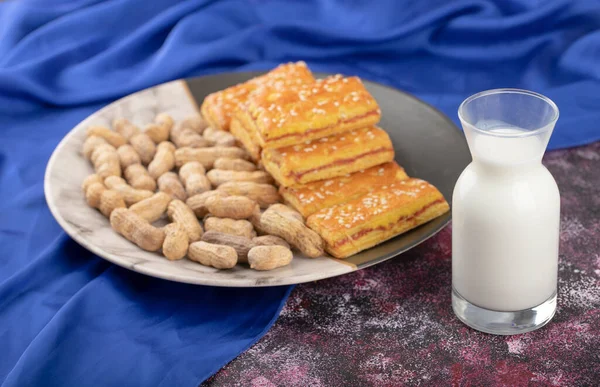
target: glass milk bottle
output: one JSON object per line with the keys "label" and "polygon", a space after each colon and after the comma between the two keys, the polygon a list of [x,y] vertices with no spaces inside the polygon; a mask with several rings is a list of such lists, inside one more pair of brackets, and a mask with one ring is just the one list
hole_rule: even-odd
{"label": "glass milk bottle", "polygon": [[462,103],[459,109],[459,115],[473,160],[458,178],[453,194],[452,247],[452,306],[457,317],[472,328],[492,334],[516,334],[534,330],[546,324],[554,315],[556,306],[559,239],[560,199],[557,185],[549,171],[542,165],[541,160],[559,114],[557,106],[548,98],[532,92],[513,89],[496,89],[473,95]]}

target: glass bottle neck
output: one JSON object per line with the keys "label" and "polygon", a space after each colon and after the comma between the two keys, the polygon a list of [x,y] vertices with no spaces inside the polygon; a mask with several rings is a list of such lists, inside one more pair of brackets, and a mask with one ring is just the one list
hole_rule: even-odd
{"label": "glass bottle neck", "polygon": [[521,137],[500,137],[492,135],[475,133],[467,133],[467,138],[470,150],[474,161],[483,165],[501,169],[524,168],[531,166],[540,165],[545,149],[547,142],[537,136]]}

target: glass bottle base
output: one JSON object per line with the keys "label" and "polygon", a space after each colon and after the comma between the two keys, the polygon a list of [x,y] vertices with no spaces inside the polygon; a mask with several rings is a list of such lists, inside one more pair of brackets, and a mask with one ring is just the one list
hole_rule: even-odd
{"label": "glass bottle base", "polygon": [[498,335],[509,335],[525,333],[541,328],[549,322],[555,314],[557,297],[556,292],[546,301],[532,308],[511,312],[498,311],[482,308],[471,303],[464,298],[453,288],[452,291],[452,305],[455,315],[464,323],[472,328],[486,333]]}

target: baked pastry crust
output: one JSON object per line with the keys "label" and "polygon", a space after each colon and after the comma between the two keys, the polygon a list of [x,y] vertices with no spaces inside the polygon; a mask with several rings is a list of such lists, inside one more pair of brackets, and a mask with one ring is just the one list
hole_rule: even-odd
{"label": "baked pastry crust", "polygon": [[[260,145],[259,136],[252,118],[247,107],[251,104],[255,104],[259,103],[257,97],[280,92],[291,92],[298,91],[301,86],[305,84],[309,84],[314,82],[313,74],[307,73],[300,77],[279,79],[261,84],[257,89],[249,94],[245,102],[239,103],[231,121],[230,128],[232,133],[242,144],[252,157],[254,161],[259,161],[262,148]],[[272,102],[264,101],[261,103],[268,103],[267,107]]]}
{"label": "baked pastry crust", "polygon": [[206,97],[201,106],[201,114],[211,127],[223,130],[229,130],[231,119],[239,104],[245,102],[249,94],[258,87],[275,83],[284,80],[299,80],[299,82],[314,82],[314,77],[304,61],[294,63],[289,63],[280,65],[266,74],[252,79],[248,81],[211,94]]}
{"label": "baked pastry crust", "polygon": [[246,150],[252,159],[252,160],[256,162],[260,160],[261,151],[261,147],[256,143],[252,140],[251,134],[237,118],[233,117],[230,123],[230,131],[233,136],[239,141]]}
{"label": "baked pastry crust", "polygon": [[350,201],[362,196],[384,185],[389,185],[392,183],[407,179],[408,177],[404,170],[395,162],[388,163],[376,166],[354,173],[348,176],[342,176],[331,179],[312,182],[305,185],[293,187],[280,187],[280,193],[286,202],[298,211],[306,218],[319,210]]}
{"label": "baked pastry crust", "polygon": [[371,126],[379,123],[381,112],[377,103],[358,77],[345,78],[340,75],[336,75],[307,84],[300,83],[295,87],[275,89],[267,87],[256,88],[248,97],[246,102],[235,114],[253,138],[262,148],[279,148],[329,136],[347,131]]}
{"label": "baked pastry crust", "polygon": [[411,178],[385,186],[379,188],[359,198],[327,209],[323,209],[312,215],[307,220],[307,225],[319,234],[326,241],[326,251],[337,258],[346,258],[361,251],[372,247],[397,235],[407,231],[441,215],[449,210],[449,205],[440,192],[432,185],[420,179]]}
{"label": "baked pastry crust", "polygon": [[274,149],[263,149],[261,159],[265,168],[282,186],[290,187],[308,183],[314,181],[328,179],[352,173],[394,160],[394,150],[388,134],[382,129],[372,126],[311,141],[297,145]]}

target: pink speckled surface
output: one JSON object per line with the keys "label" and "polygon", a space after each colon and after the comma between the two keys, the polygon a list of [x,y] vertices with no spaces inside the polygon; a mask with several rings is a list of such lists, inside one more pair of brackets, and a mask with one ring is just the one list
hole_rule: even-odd
{"label": "pink speckled surface", "polygon": [[562,205],[558,311],[552,322],[538,331],[516,336],[493,336],[477,332],[465,326],[454,317],[450,302],[451,280],[451,227],[416,248],[394,259],[364,270],[341,277],[297,286],[273,328],[264,338],[206,382],[206,386],[360,386],[447,385],[522,386],[530,385],[600,386],[600,142],[590,146],[548,153],[544,162],[555,177],[561,191]]}

